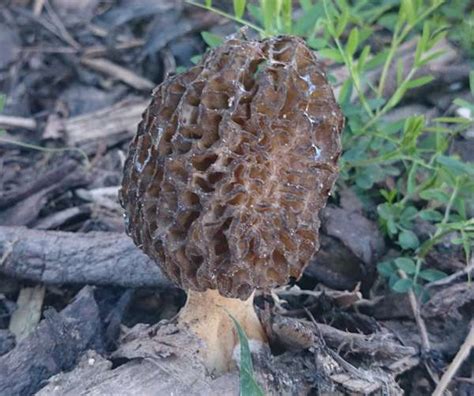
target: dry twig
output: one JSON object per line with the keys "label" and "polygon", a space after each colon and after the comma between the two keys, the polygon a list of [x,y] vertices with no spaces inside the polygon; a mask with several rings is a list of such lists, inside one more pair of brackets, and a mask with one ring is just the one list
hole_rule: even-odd
{"label": "dry twig", "polygon": [[468,356],[471,350],[474,346],[474,319],[470,324],[470,330],[464,342],[461,346],[458,352],[446,371],[441,378],[434,392],[433,391],[433,396],[442,396],[444,391],[445,391],[451,380],[464,361]]}
{"label": "dry twig", "polygon": [[18,117],[14,116],[0,115],[0,128],[10,129],[19,128],[31,130],[35,130],[37,126],[36,121],[32,118]]}
{"label": "dry twig", "polygon": [[154,88],[156,84],[149,80],[139,76],[135,73],[104,58],[89,58],[85,57],[80,60],[82,64],[92,69],[110,76],[127,84],[138,90],[148,91]]}
{"label": "dry twig", "polygon": [[[408,293],[409,300],[410,304],[415,320],[417,326],[419,330],[421,339],[422,351],[425,353],[431,350],[431,348],[427,330],[425,322],[421,316],[417,299],[412,289],[410,289]],[[407,279],[407,276],[405,272],[401,270],[399,270],[400,277],[403,279]]]}

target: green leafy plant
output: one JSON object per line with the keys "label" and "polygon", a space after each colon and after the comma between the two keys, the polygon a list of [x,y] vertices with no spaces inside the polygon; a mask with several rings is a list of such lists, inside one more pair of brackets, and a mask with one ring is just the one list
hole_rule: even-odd
{"label": "green leafy plant", "polygon": [[389,285],[394,292],[403,293],[407,292],[412,288],[416,294],[423,295],[423,291],[422,283],[434,281],[444,278],[447,275],[443,272],[435,269],[426,269],[420,270],[414,260],[408,257],[399,257],[392,260],[380,262],[377,267],[380,274],[388,280]]}
{"label": "green leafy plant", "polygon": [[436,14],[435,21],[439,23],[446,23],[452,26],[449,33],[449,37],[467,53],[470,57],[474,57],[474,10],[471,0],[452,0],[445,3],[441,8],[439,15]]}
{"label": "green leafy plant", "polygon": [[[364,201],[376,203],[379,222],[386,235],[398,245],[405,257],[379,265],[380,274],[390,279],[390,284],[395,291],[420,290],[420,284],[443,275],[438,271],[422,268],[428,251],[448,234],[454,235],[450,242],[463,245],[467,263],[471,256],[471,247],[474,239],[472,219],[468,218],[466,206],[469,198],[474,195],[473,166],[448,153],[450,142],[460,133],[473,125],[473,120],[453,117],[442,117],[428,123],[423,115],[414,115],[399,121],[387,121],[385,116],[402,102],[409,91],[427,85],[433,78],[429,75],[419,75],[420,71],[442,54],[437,48],[448,32],[446,11],[450,6],[442,0],[402,0],[380,1],[360,0],[351,5],[347,0],[300,1],[301,13],[293,13],[291,1],[277,0],[262,0],[258,2],[234,1],[234,16],[212,6],[212,1],[190,3],[227,17],[256,31],[263,37],[275,34],[296,34],[304,37],[310,47],[318,51],[318,55],[346,68],[349,77],[341,84],[338,100],[348,121],[344,135],[341,180],[355,189]],[[422,242],[414,231],[414,223],[418,219],[429,222],[436,228],[428,240]],[[375,51],[369,39],[380,27],[390,34],[388,45]],[[416,41],[413,61],[406,66],[398,55],[401,49]],[[211,46],[218,45],[221,40],[204,32],[203,39]],[[472,103],[458,99],[453,103],[473,110]],[[395,89],[387,90],[388,80],[395,76]],[[408,274],[406,279],[399,276],[399,269]],[[471,72],[471,89],[474,89],[474,76]],[[379,77],[375,80],[371,77],[377,70]],[[392,180],[390,189],[386,185],[386,180]]]}

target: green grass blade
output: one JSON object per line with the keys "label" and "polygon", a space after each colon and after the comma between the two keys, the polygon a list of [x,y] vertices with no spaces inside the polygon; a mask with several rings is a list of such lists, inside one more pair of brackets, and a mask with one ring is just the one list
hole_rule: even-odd
{"label": "green grass blade", "polygon": [[233,0],[234,13],[237,18],[242,18],[242,17],[244,14],[246,6],[246,0]]}
{"label": "green grass blade", "polygon": [[264,396],[263,391],[255,379],[253,368],[252,359],[248,339],[244,331],[236,319],[229,313],[228,314],[233,322],[239,338],[240,346],[240,396]]}
{"label": "green grass blade", "polygon": [[293,15],[292,8],[292,0],[283,0],[282,7],[282,13],[284,29],[286,33],[291,34],[292,32],[292,13]]}
{"label": "green grass blade", "polygon": [[261,4],[261,8],[263,12],[264,30],[266,35],[268,36],[272,34],[273,34],[273,28],[274,12],[273,2],[270,0],[262,0],[260,2]]}

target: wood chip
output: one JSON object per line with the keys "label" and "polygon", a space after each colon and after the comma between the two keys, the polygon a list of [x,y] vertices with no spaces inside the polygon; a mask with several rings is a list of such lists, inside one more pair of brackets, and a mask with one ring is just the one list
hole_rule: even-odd
{"label": "wood chip", "polygon": [[37,286],[32,288],[26,287],[21,289],[17,302],[18,307],[13,313],[10,320],[9,329],[16,337],[17,342],[23,339],[34,330],[39,322],[41,315],[45,292],[45,286]]}
{"label": "wood chip", "polygon": [[339,374],[331,375],[331,379],[335,382],[339,384],[351,392],[357,392],[364,395],[369,394],[376,391],[380,388],[380,384],[376,382],[374,383],[364,380],[358,378],[354,378],[347,374],[343,373]]}
{"label": "wood chip", "polygon": [[114,135],[118,135],[125,132],[132,137],[135,132],[138,124],[141,118],[141,115],[148,104],[148,100],[134,98],[125,100],[106,108],[90,113],[82,115],[65,120],[64,127],[67,140],[69,145],[78,145],[90,141],[106,139]]}

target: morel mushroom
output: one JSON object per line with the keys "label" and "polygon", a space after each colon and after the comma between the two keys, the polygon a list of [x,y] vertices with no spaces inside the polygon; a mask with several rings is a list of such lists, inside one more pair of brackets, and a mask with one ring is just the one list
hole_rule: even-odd
{"label": "morel mushroom", "polygon": [[310,49],[298,38],[285,36],[256,41],[229,40],[206,54],[198,65],[181,74],[167,78],[156,90],[131,145],[125,167],[120,199],[126,213],[128,232],[139,247],[159,264],[168,277],[188,291],[188,300],[180,315],[179,322],[188,327],[205,342],[204,359],[210,371],[220,372],[230,367],[233,349],[238,341],[227,312],[235,316],[251,339],[265,341],[265,334],[253,309],[253,293],[255,289],[266,290],[299,278],[318,246],[319,211],[325,204],[337,175],[337,161],[341,151],[340,136],[343,125],[343,118],[321,67]]}

